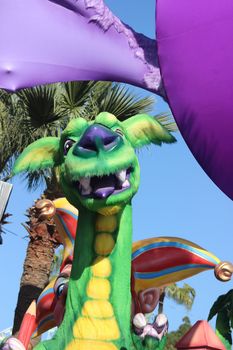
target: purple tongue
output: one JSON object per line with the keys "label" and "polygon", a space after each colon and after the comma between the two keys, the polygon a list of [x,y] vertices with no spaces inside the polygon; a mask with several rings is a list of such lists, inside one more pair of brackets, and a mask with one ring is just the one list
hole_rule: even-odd
{"label": "purple tongue", "polygon": [[111,195],[114,192],[115,188],[116,187],[111,186],[107,187],[104,187],[96,189],[93,193],[93,197],[95,198],[104,199]]}
{"label": "purple tongue", "polygon": [[101,177],[96,177],[96,176],[91,179],[92,195],[95,198],[100,199],[104,199],[108,197],[113,193],[116,188],[116,179],[114,175],[105,175]]}

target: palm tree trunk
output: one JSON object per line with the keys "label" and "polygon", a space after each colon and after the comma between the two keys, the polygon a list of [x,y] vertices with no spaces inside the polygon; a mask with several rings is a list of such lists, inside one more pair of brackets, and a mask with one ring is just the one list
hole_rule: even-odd
{"label": "palm tree trunk", "polygon": [[162,314],[163,312],[163,306],[165,295],[165,289],[164,287],[161,291],[160,297],[159,299],[158,314]]}
{"label": "palm tree trunk", "polygon": [[29,233],[30,239],[28,246],[23,268],[23,273],[21,278],[20,287],[15,313],[13,327],[13,335],[19,330],[24,315],[31,302],[35,299],[37,300],[40,294],[48,283],[51,270],[51,267],[53,260],[55,248],[61,243],[53,221],[40,216],[40,206],[38,205],[40,201],[38,201],[35,205],[28,210],[28,214],[29,220],[26,225],[23,225]]}
{"label": "palm tree trunk", "polygon": [[21,280],[20,287],[17,304],[15,311],[14,323],[13,328],[13,334],[15,334],[19,329],[24,315],[27,309],[33,300],[38,298],[40,294],[45,287],[48,282],[51,268],[51,264],[53,259],[54,251],[56,244],[48,238],[48,234],[46,225],[42,224],[40,228],[41,232],[40,237],[32,238],[31,239],[28,245],[27,252],[23,268],[23,272]]}

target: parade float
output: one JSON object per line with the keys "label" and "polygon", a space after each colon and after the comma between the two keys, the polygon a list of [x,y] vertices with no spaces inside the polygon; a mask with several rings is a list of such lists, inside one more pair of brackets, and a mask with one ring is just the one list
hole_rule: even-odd
{"label": "parade float", "polygon": [[[14,173],[57,167],[60,175],[60,183],[68,200],[79,212],[79,220],[72,259],[63,264],[59,275],[52,285],[53,308],[48,309],[56,322],[56,301],[60,293],[63,298],[58,330],[52,340],[40,343],[35,349],[86,350],[119,350],[164,348],[168,323],[164,314],[148,324],[142,309],[144,292],[151,289],[152,306],[157,306],[159,294],[153,288],[161,287],[207,269],[214,268],[218,278],[228,280],[232,273],[232,264],[225,262],[221,263],[215,256],[193,243],[181,239],[165,237],[136,242],[132,247],[131,200],[138,190],[140,172],[135,150],[150,144],[172,143],[176,140],[167,129],[153,118],[146,115],[135,115],[122,123],[105,111],[89,122],[82,118],[74,119],[63,131],[60,138],[51,137],[36,141],[24,151],[15,164]],[[200,164],[217,186],[232,199],[233,195],[231,183],[233,169],[232,158],[233,142],[231,137],[233,100],[231,95],[233,51],[231,46],[233,5],[230,0],[223,3],[218,0],[185,1],[157,0],[157,42],[137,33],[123,23],[107,8],[102,0],[60,0],[28,1],[2,0],[0,7],[0,28],[4,35],[0,43],[0,87],[11,91],[44,83],[72,80],[105,80],[125,82],[144,88],[161,96],[169,103],[179,128],[191,151]],[[26,338],[22,329],[19,338],[9,339],[8,347],[27,346],[33,331],[40,327],[39,304],[43,294],[31,310],[24,316],[35,322]],[[69,282],[69,288],[63,283],[62,289],[58,282],[63,273]],[[18,34],[17,43],[15,39],[15,27],[16,23]],[[135,311],[132,315],[132,303]]]}

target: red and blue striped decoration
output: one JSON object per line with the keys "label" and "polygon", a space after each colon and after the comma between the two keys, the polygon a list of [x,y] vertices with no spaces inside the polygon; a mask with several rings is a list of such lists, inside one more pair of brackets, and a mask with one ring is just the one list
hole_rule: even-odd
{"label": "red and blue striped decoration", "polygon": [[159,237],[138,241],[133,243],[132,262],[132,268],[134,276],[135,286],[135,290],[138,291],[147,288],[164,286],[181,280],[206,270],[213,269],[220,261],[216,256],[190,241],[175,237]]}

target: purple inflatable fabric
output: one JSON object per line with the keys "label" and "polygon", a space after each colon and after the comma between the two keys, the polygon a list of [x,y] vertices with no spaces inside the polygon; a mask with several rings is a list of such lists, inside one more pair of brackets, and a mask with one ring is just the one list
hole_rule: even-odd
{"label": "purple inflatable fabric", "polygon": [[219,187],[224,192],[233,200],[233,0],[157,0],[157,38],[158,52],[163,81],[170,105],[180,130],[190,149],[195,157],[206,172]]}
{"label": "purple inflatable fabric", "polygon": [[105,80],[125,82],[151,90],[160,94],[159,88],[161,80],[160,71],[157,65],[157,58],[155,41],[135,32],[125,25],[107,8],[102,0],[0,0],[0,31],[1,35],[0,46],[0,87],[13,91],[22,88],[50,82],[77,80]]}
{"label": "purple inflatable fabric", "polygon": [[165,97],[157,57],[157,47],[162,76],[170,106],[180,129],[190,149],[210,178],[233,200],[233,140],[232,133],[233,119],[231,115],[233,108],[233,0],[157,0],[157,42],[135,32],[111,13],[102,0],[0,0],[0,87],[11,91],[40,84],[72,80],[106,80],[124,82],[141,87]]}

